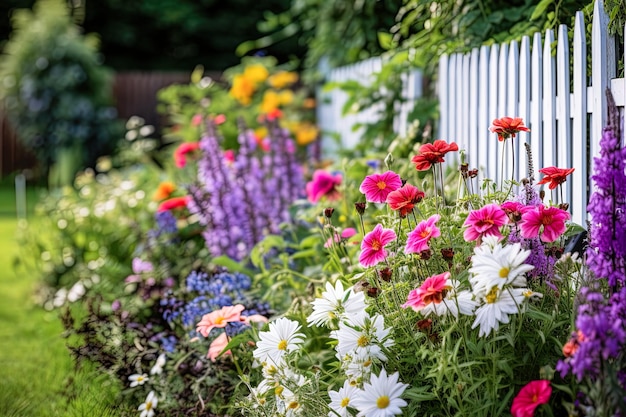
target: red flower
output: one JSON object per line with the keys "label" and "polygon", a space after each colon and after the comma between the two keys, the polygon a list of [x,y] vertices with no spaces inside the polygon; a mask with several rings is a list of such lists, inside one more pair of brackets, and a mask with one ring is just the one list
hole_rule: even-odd
{"label": "red flower", "polygon": [[160,212],[186,207],[189,199],[187,195],[182,197],[175,197],[164,201],[158,206],[157,211]]}
{"label": "red flower", "polygon": [[400,216],[404,218],[409,213],[413,210],[415,204],[419,203],[425,196],[424,192],[420,190],[416,187],[410,184],[405,184],[404,186],[388,194],[386,201],[391,209],[399,211]]}
{"label": "red flower", "polygon": [[522,388],[518,394],[514,399],[511,409],[511,413],[513,417],[533,417],[536,407],[540,405],[548,402],[552,391],[549,380],[536,380],[530,382]]}
{"label": "red flower", "polygon": [[572,173],[576,168],[567,168],[547,167],[539,170],[539,172],[545,175],[543,179],[536,184],[545,184],[549,183],[549,189],[552,190],[558,186],[566,181],[566,177]]}
{"label": "red flower", "polygon": [[458,147],[456,143],[452,142],[449,144],[443,140],[439,139],[430,144],[425,144],[420,147],[419,154],[413,157],[411,161],[415,164],[418,171],[424,171],[429,169],[432,164],[444,162],[444,155],[451,151],[458,151]]}
{"label": "red flower", "polygon": [[488,129],[493,133],[497,133],[499,141],[502,141],[510,137],[514,138],[517,133],[521,131],[528,132],[531,130],[523,124],[522,118],[503,117],[499,119],[495,119],[492,123],[492,126]]}
{"label": "red flower", "polygon": [[199,149],[200,145],[199,142],[185,142],[180,144],[176,150],[175,149],[174,155],[175,163],[178,168],[183,168],[186,164],[186,154],[193,152]]}

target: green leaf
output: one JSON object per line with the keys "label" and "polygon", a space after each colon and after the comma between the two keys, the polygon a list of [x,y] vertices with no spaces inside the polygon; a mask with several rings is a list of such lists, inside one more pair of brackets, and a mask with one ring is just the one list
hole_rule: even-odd
{"label": "green leaf", "polygon": [[238,262],[232,259],[225,255],[221,255],[212,259],[212,263],[228,268],[230,271],[234,271],[243,273],[249,276],[253,276],[253,273]]}
{"label": "green leaf", "polygon": [[378,32],[377,37],[378,35],[378,41],[381,47],[385,50],[389,50],[393,48],[394,46],[393,38],[391,34],[387,32]]}
{"label": "green leaf", "polygon": [[548,6],[553,3],[553,0],[543,0],[539,2],[530,18],[531,21],[536,19],[543,15]]}

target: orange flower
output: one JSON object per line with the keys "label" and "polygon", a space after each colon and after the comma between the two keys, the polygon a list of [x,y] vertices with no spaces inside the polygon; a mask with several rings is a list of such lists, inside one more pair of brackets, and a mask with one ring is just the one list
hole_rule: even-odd
{"label": "orange flower", "polygon": [[523,124],[522,118],[503,117],[499,119],[496,119],[492,122],[492,126],[488,129],[493,133],[497,133],[499,141],[503,141],[509,137],[514,138],[516,134],[521,131],[528,132],[531,130]]}
{"label": "orange flower", "polygon": [[443,140],[439,139],[430,144],[425,144],[420,147],[419,154],[413,157],[411,161],[415,164],[418,171],[424,171],[429,169],[432,164],[444,162],[444,157],[446,153],[453,151],[458,151],[458,147],[456,143],[452,142],[449,144]]}
{"label": "orange flower", "polygon": [[572,168],[566,169],[554,167],[548,167],[538,170],[545,175],[543,179],[536,184],[545,184],[549,183],[549,190],[555,189],[559,185],[566,181],[566,177],[572,173],[576,168]]}
{"label": "orange flower", "polygon": [[157,212],[167,211],[186,207],[189,198],[187,195],[182,197],[175,197],[164,201],[157,207]]}
{"label": "orange flower", "polygon": [[161,201],[169,198],[172,193],[176,188],[175,184],[169,181],[165,181],[160,183],[158,187],[153,196],[153,201]]}
{"label": "orange flower", "polygon": [[252,96],[256,90],[256,86],[254,82],[242,74],[239,74],[234,76],[233,82],[230,91],[229,89],[229,94],[238,101],[242,104],[246,106],[250,104]]}

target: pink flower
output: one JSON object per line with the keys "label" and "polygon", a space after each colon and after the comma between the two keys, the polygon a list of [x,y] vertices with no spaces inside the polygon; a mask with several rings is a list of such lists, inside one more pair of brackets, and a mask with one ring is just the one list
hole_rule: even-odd
{"label": "pink flower", "polygon": [[[216,337],[210,345],[207,356],[212,362],[215,362],[217,358],[222,352],[228,344],[228,338],[225,332]],[[227,355],[231,354],[230,349],[223,354]]]}
{"label": "pink flower", "polygon": [[521,233],[524,238],[533,238],[539,236],[543,242],[552,242],[558,239],[566,230],[565,221],[570,219],[569,213],[556,207],[547,207],[541,205],[526,211],[522,214]]}
{"label": "pink flower", "polygon": [[379,223],[372,231],[365,236],[361,244],[361,253],[359,257],[359,261],[363,266],[368,267],[373,266],[384,260],[387,256],[387,252],[383,247],[398,237],[392,229],[384,229]]}
{"label": "pink flower", "polygon": [[505,212],[496,204],[488,204],[480,209],[471,211],[463,225],[468,227],[464,232],[464,239],[469,242],[480,239],[484,236],[493,235],[502,238],[499,228],[508,223],[508,218]]}
{"label": "pink flower", "polygon": [[179,168],[183,168],[186,164],[186,155],[199,149],[200,145],[199,142],[184,142],[178,146],[174,153],[175,164]]}
{"label": "pink flower", "polygon": [[229,149],[224,151],[223,154],[225,160],[229,165],[235,162],[235,154],[233,150]]}
{"label": "pink flower", "polygon": [[392,210],[399,211],[400,217],[404,217],[413,210],[415,204],[419,203],[425,196],[424,192],[420,190],[416,187],[410,184],[406,184],[402,187],[389,193],[386,200]]}
{"label": "pink flower", "polygon": [[325,247],[327,248],[332,246],[333,242],[338,243],[343,239],[348,239],[356,234],[356,230],[353,228],[347,228],[342,231],[340,235],[334,232],[334,236],[328,239],[324,246]]}
{"label": "pink flower", "polygon": [[200,333],[206,338],[213,328],[223,328],[230,322],[237,322],[241,321],[241,317],[240,313],[246,308],[242,305],[238,304],[234,306],[226,306],[221,309],[204,315],[201,320],[196,326],[196,331]]}
{"label": "pink flower", "polygon": [[410,307],[416,311],[420,311],[432,303],[441,303],[445,295],[445,291],[449,290],[448,280],[450,276],[450,272],[444,272],[444,273],[432,276],[426,279],[422,285],[419,288],[411,290],[408,296],[406,303],[401,306],[404,308]]}
{"label": "pink flower", "polygon": [[439,139],[430,144],[430,143],[422,145],[419,150],[419,154],[414,156],[411,160],[415,165],[417,171],[424,171],[429,169],[434,164],[444,162],[444,157],[446,153],[453,151],[458,151],[458,145],[454,142],[448,143],[443,140]]}
{"label": "pink flower", "polygon": [[226,116],[223,114],[217,114],[213,119],[213,123],[216,125],[220,125],[226,122]]}
{"label": "pink flower", "polygon": [[523,203],[508,201],[501,204],[501,209],[506,213],[509,218],[511,223],[515,223],[520,222],[523,211],[528,208],[522,204]]}
{"label": "pink flower", "polygon": [[546,404],[550,398],[552,390],[549,380],[533,380],[523,387],[513,401],[511,409],[511,413],[513,417],[533,417],[536,407],[542,404]]}
{"label": "pink flower", "polygon": [[340,194],[337,188],[342,182],[342,177],[340,173],[333,175],[323,170],[316,170],[313,175],[312,181],[308,182],[306,186],[307,197],[311,202],[315,203],[325,196],[329,200],[335,200],[339,198]]}
{"label": "pink flower", "polygon": [[191,121],[191,125],[195,127],[199,126],[202,123],[203,117],[201,114],[196,114],[192,117]]}
{"label": "pink flower", "polygon": [[429,249],[428,242],[429,244],[430,239],[435,238],[440,236],[440,229],[435,224],[441,217],[436,214],[418,224],[415,229],[408,234],[405,250],[405,253],[418,253],[423,251]]}
{"label": "pink flower", "polygon": [[388,195],[402,186],[402,181],[399,175],[392,171],[388,171],[381,174],[373,174],[366,177],[360,186],[360,192],[365,194],[367,200],[376,203],[382,203],[386,202]]}
{"label": "pink flower", "polygon": [[164,201],[157,207],[157,212],[163,212],[186,207],[190,196],[183,196],[181,197],[175,197]]}

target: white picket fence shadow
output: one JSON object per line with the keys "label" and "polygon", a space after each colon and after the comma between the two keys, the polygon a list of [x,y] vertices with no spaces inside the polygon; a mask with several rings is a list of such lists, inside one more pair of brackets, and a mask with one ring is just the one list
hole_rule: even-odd
{"label": "white picket fence shadow", "polygon": [[[349,149],[354,147],[360,140],[363,134],[363,127],[354,131],[353,126],[359,123],[370,123],[377,120],[381,109],[379,105],[365,109],[356,109],[355,113],[343,115],[343,108],[348,98],[348,94],[337,87],[329,91],[318,90],[317,120],[322,132],[322,151],[325,157],[332,158],[339,147]],[[373,82],[375,74],[381,70],[383,63],[383,57],[373,57],[357,63],[332,69],[321,68],[321,72],[326,74],[326,82],[342,82],[355,80],[364,85],[369,85]],[[394,133],[403,135],[407,133],[409,123],[408,116],[415,103],[415,100],[422,96],[422,75],[420,71],[415,70],[403,75],[402,95],[405,101],[396,109],[396,116],[394,120]],[[340,141],[338,147],[335,143],[333,136],[337,136]]]}
{"label": "white picket fence shadow", "polygon": [[[576,13],[573,42],[569,46],[567,26],[561,25],[557,30],[556,56],[552,54],[555,37],[552,30],[548,30],[543,38],[540,33],[506,44],[480,47],[464,54],[442,55],[439,64],[438,92],[440,103],[440,122],[438,138],[457,142],[460,148],[465,150],[470,168],[480,168],[479,181],[487,177],[500,183],[502,174],[501,163],[504,162],[504,179],[509,178],[514,169],[516,181],[533,175],[536,181],[540,179],[539,168],[550,166],[576,169],[564,185],[564,197],[571,205],[572,221],[585,226],[587,217],[587,204],[592,186],[588,178],[593,168],[592,157],[597,156],[602,129],[606,125],[607,113],[605,89],[610,88],[621,113],[626,103],[626,84],[623,78],[615,78],[617,63],[614,41],[607,34],[608,20],[601,1],[596,1],[592,23],[591,62],[592,74],[588,83],[587,76],[587,50],[583,12]],[[510,139],[506,141],[507,149],[502,162],[502,144],[488,129],[492,121],[503,116],[522,117],[531,131],[521,133],[513,140],[516,161],[513,168]],[[528,142],[532,149],[534,172],[528,173],[524,142]],[[546,198],[555,201],[556,195],[551,196],[546,186]]]}

